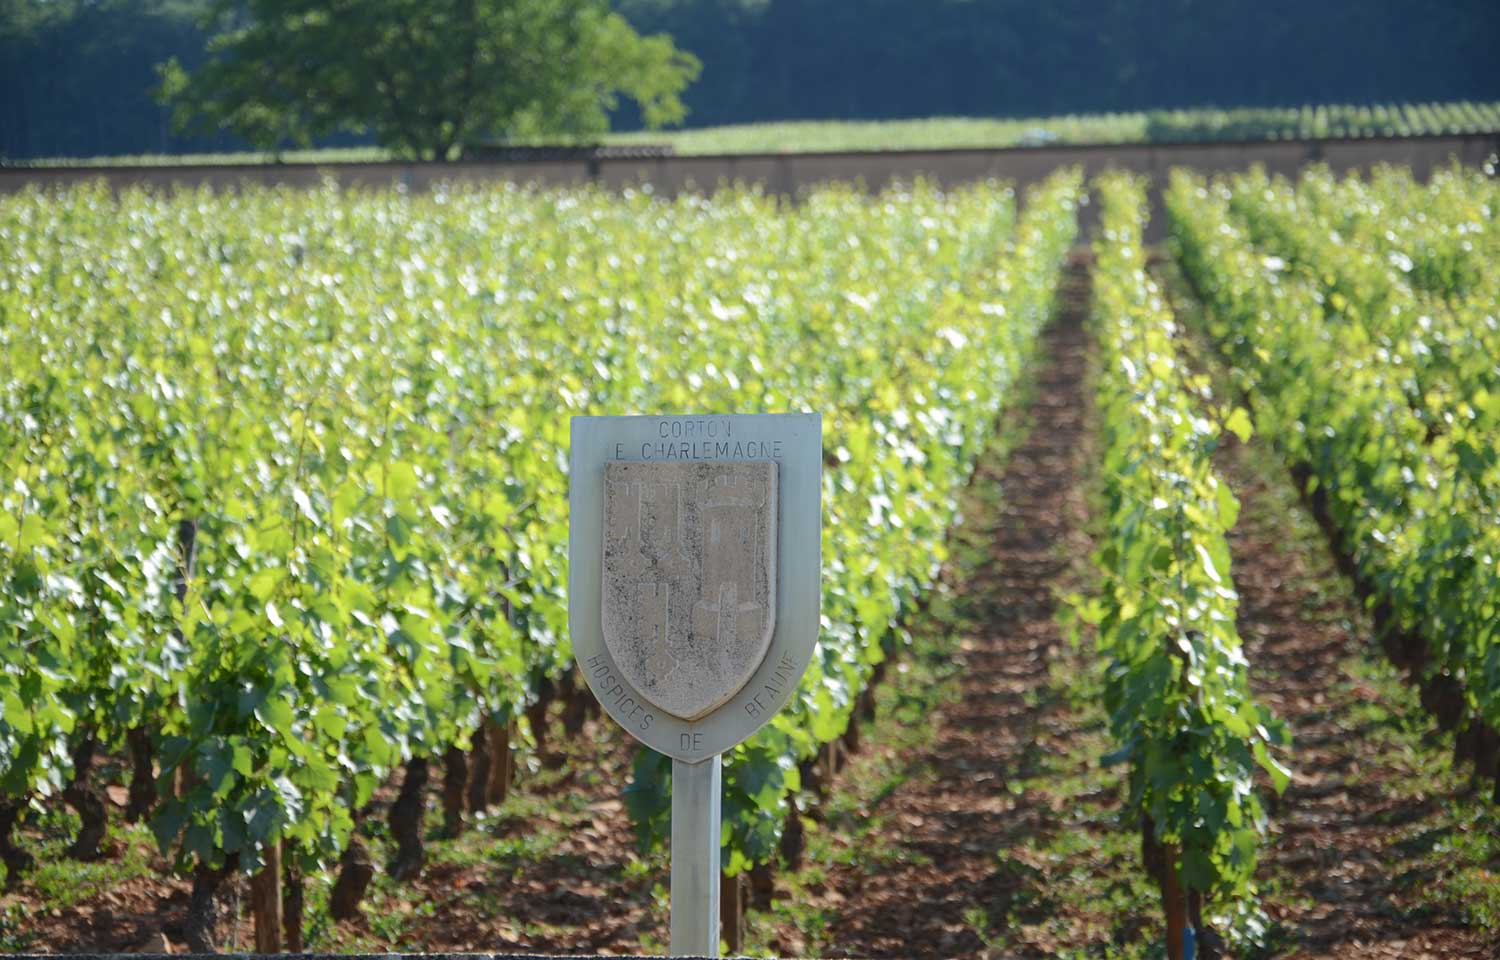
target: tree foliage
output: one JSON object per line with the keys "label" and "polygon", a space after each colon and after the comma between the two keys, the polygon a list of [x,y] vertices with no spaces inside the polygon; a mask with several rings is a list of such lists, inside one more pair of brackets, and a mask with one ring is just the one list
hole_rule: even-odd
{"label": "tree foliage", "polygon": [[203,44],[192,14],[175,0],[0,0],[0,137],[0,157],[77,156],[124,152],[224,149],[236,145],[227,140],[188,140],[171,132],[167,110],[154,103],[147,93],[154,82],[153,64],[174,54],[194,65]]}
{"label": "tree foliage", "polygon": [[662,35],[642,36],[600,0],[225,0],[213,8],[208,61],[191,73],[173,58],[162,66],[161,96],[174,105],[177,123],[185,127],[230,129],[263,149],[290,142],[300,144],[340,131],[372,134],[379,143],[409,156],[447,160],[457,148],[488,138],[583,137],[604,132],[621,95],[634,101],[649,126],[680,122],[686,114],[680,94],[698,76],[699,62]]}
{"label": "tree foliage", "polygon": [[1500,5],[1490,0],[1457,0],[1420,4],[1373,0],[1173,0],[1145,3],[1132,0],[789,0],[616,0],[615,5],[640,30],[664,30],[706,63],[704,78],[686,97],[695,125],[802,119],[869,119],[963,115],[1034,116],[1171,107],[1487,99],[1500,95],[1500,73],[1493,69],[1500,30]]}

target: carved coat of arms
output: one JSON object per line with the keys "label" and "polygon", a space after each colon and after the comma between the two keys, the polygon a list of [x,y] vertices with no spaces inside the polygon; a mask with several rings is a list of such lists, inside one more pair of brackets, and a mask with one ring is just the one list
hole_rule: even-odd
{"label": "carved coat of arms", "polygon": [[769,461],[632,462],[610,461],[605,468],[605,526],[602,588],[602,629],[605,646],[628,681],[657,708],[684,720],[696,720],[731,699],[748,681],[766,656],[775,627],[777,498],[777,464]]}

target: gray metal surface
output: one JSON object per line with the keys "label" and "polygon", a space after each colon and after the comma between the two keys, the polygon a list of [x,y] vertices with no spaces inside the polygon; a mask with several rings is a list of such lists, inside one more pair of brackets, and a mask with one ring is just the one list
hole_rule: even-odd
{"label": "gray metal surface", "polygon": [[673,956],[719,957],[719,919],[722,777],[721,757],[715,756],[698,764],[673,760],[671,851],[671,894],[670,949]]}
{"label": "gray metal surface", "polygon": [[[679,415],[616,417],[574,417],[572,423],[570,466],[569,612],[570,634],[580,670],[604,709],[627,731],[662,754],[691,763],[721,754],[745,739],[770,720],[793,695],[813,652],[820,628],[822,443],[819,414],[765,414],[761,415]],[[770,460],[777,464],[777,562],[775,624],[769,647],[747,682],[719,707],[696,719],[682,719],[656,707],[628,678],[604,642],[602,622],[605,468],[609,461],[663,461]]]}
{"label": "gray metal surface", "polygon": [[773,461],[611,461],[606,464],[604,563],[602,594],[602,629],[605,645],[627,681],[648,700],[641,710],[653,707],[687,721],[704,717],[740,691],[763,661],[774,633],[777,568],[777,464]]}

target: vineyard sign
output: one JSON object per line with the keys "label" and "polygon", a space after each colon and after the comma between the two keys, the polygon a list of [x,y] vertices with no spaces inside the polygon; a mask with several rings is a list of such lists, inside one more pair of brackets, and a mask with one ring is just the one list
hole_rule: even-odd
{"label": "vineyard sign", "polygon": [[822,452],[819,414],[784,415],[573,417],[571,455],[569,612],[571,639],[580,670],[603,707],[623,728],[655,750],[680,761],[699,762],[722,753],[754,734],[790,699],[810,659],[819,631]]}
{"label": "vineyard sign", "polygon": [[651,748],[673,758],[672,953],[716,956],[721,755],[765,725],[790,700],[810,660],[819,630],[822,460],[821,419],[818,414],[574,417],[571,434],[569,621],[579,669],[603,707],[622,727]]}
{"label": "vineyard sign", "polygon": [[705,462],[695,461],[662,463],[615,461],[605,465],[604,545],[602,631],[605,647],[624,675],[651,707],[688,722],[705,716],[742,689],[765,658],[775,625],[777,465],[774,461]]}

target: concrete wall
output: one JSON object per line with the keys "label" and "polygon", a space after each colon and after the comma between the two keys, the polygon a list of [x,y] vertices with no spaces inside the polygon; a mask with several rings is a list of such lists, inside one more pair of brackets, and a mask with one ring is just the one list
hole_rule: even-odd
{"label": "concrete wall", "polygon": [[1366,170],[1380,162],[1410,166],[1420,178],[1453,161],[1475,167],[1500,150],[1500,133],[1405,138],[1152,145],[1053,146],[1021,148],[738,155],[498,163],[366,163],[37,168],[0,168],[0,194],[35,186],[45,188],[101,179],[117,189],[139,186],[155,188],[210,186],[221,189],[245,184],[315,186],[329,178],[345,186],[378,187],[399,184],[422,191],[444,182],[514,182],[553,187],[595,182],[614,189],[649,183],[659,193],[670,195],[686,190],[709,191],[723,183],[757,184],[774,193],[789,195],[829,181],[861,181],[870,189],[923,176],[948,186],[988,178],[1009,179],[1021,186],[1040,180],[1057,167],[1079,164],[1090,174],[1112,168],[1134,170],[1162,181],[1171,167],[1182,166],[1205,172],[1235,171],[1260,163],[1273,173],[1293,174],[1309,163],[1324,162],[1337,171]]}

